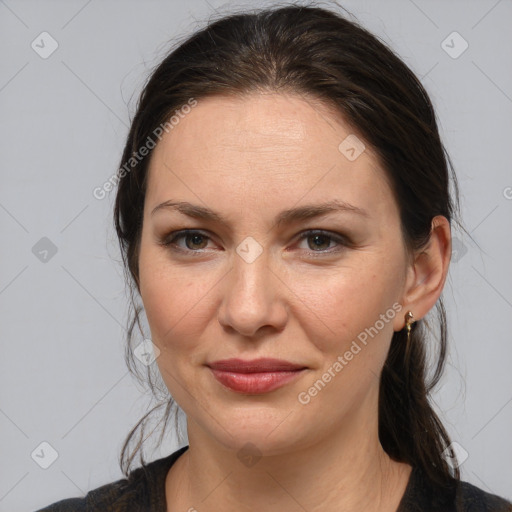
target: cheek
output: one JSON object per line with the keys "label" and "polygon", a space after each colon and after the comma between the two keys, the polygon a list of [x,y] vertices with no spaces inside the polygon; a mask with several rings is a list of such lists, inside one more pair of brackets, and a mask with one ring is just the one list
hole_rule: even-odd
{"label": "cheek", "polygon": [[338,414],[344,414],[356,403],[363,401],[366,395],[378,385],[378,378],[386,359],[393,332],[393,320],[401,306],[394,300],[398,295],[396,282],[390,268],[388,273],[370,271],[368,266],[364,270],[346,269],[322,281],[324,293],[320,293],[318,288],[311,288],[305,284],[298,296],[308,298],[302,306],[303,313],[311,309],[316,315],[309,314],[309,321],[304,318],[301,326],[309,340],[314,344],[317,351],[319,367],[313,376],[305,382],[303,392],[312,397],[322,390],[321,397],[314,407],[321,408],[330,403],[338,404]]}
{"label": "cheek", "polygon": [[141,296],[152,335],[152,340],[162,351],[171,352],[186,348],[193,349],[195,341],[200,339],[200,333],[204,331],[204,324],[206,320],[204,312],[211,300],[212,290],[215,280],[208,278],[208,272],[195,271],[191,272],[169,264],[160,254],[154,252],[141,250],[140,269]]}
{"label": "cheek", "polygon": [[[383,326],[381,321],[377,325],[380,337],[387,338],[392,332],[392,318],[397,312],[391,308],[399,295],[397,268],[388,267],[383,270],[382,262],[368,258],[366,264],[361,261],[358,265],[339,267],[328,272],[324,270],[316,276],[310,275],[295,276],[294,293],[299,299],[297,306],[303,313],[296,313],[297,318],[302,319],[302,327],[320,351],[329,353],[342,350],[361,334],[374,325],[389,310]],[[364,341],[364,333],[361,337]]]}

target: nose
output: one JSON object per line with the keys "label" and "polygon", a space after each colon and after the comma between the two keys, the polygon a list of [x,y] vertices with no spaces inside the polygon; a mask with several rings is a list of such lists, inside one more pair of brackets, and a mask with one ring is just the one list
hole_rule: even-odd
{"label": "nose", "polygon": [[291,293],[276,272],[270,267],[266,251],[264,251],[256,260],[249,263],[236,254],[232,270],[223,282],[221,292],[223,296],[218,315],[218,321],[226,329],[231,329],[246,337],[255,338],[271,331],[282,331],[287,322],[288,314],[286,303],[287,292]]}

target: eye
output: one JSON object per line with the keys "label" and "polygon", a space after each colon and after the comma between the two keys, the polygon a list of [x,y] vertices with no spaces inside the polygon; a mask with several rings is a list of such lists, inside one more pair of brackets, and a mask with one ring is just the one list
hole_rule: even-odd
{"label": "eye", "polygon": [[[210,240],[210,237],[201,231],[193,230],[181,230],[183,231],[173,232],[160,242],[162,246],[171,246],[179,250],[187,252],[199,252],[198,249],[205,249],[207,240]],[[177,244],[177,240],[180,240],[185,239],[185,248]]]}
{"label": "eye", "polygon": [[[299,242],[306,240],[313,242],[308,244],[307,252],[315,257],[337,252],[350,245],[350,241],[342,235],[322,230],[309,230],[302,233],[299,238]],[[188,229],[170,233],[158,243],[165,247],[169,247],[172,250],[190,253],[200,253],[206,248],[211,237],[202,231]],[[339,247],[334,250],[328,250],[334,242]],[[177,242],[181,240],[185,240],[185,248]]]}
{"label": "eye", "polygon": [[[299,241],[306,240],[313,242],[308,244],[309,249],[307,249],[310,253],[331,254],[335,252],[339,252],[345,246],[349,246],[349,241],[343,236],[331,232],[320,230],[310,230],[301,234]],[[333,241],[338,245],[338,248],[334,250],[327,250]]]}

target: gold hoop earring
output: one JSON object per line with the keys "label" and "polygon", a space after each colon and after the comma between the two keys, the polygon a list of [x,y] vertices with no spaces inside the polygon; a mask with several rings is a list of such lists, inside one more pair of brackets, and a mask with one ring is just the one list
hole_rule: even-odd
{"label": "gold hoop earring", "polygon": [[405,316],[405,320],[407,333],[407,343],[411,342],[410,341],[411,329],[411,324],[412,326],[414,316],[413,315],[411,311],[408,311]]}

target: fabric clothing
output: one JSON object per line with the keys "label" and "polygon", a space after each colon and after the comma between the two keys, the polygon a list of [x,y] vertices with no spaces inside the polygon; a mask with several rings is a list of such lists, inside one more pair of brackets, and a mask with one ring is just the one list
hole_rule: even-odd
{"label": "fabric clothing", "polygon": [[[37,511],[38,512],[166,512],[165,482],[168,471],[173,464],[189,447],[185,446],[168,456],[149,463],[132,471],[129,476],[91,491],[84,498],[74,498],[62,500]],[[413,468],[406,489],[396,512],[512,512],[512,504],[496,495],[488,493],[466,482],[460,482],[457,490],[451,493],[442,494],[433,491],[420,468]]]}

